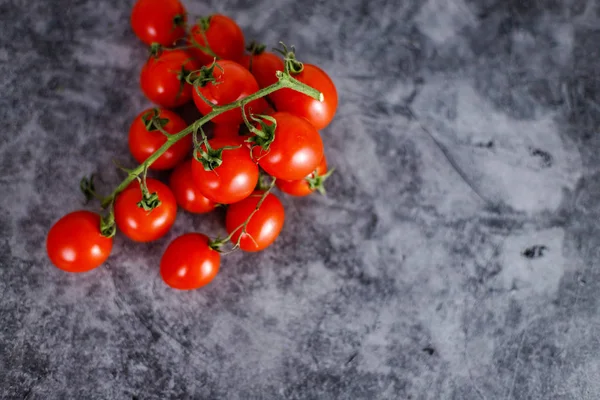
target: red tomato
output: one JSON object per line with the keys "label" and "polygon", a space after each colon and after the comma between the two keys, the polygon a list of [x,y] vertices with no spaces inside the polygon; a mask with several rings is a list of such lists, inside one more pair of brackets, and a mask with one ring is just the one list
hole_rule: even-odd
{"label": "red tomato", "polygon": [[188,233],[178,237],[171,242],[163,254],[160,264],[160,273],[163,280],[166,284],[173,288],[183,290],[191,290],[199,288],[208,284],[213,280],[219,271],[220,263],[220,253],[214,250],[209,247],[209,238],[203,234],[195,233]]}
{"label": "red tomato", "polygon": [[310,174],[306,178],[299,180],[289,181],[281,180],[277,180],[276,183],[277,187],[283,192],[295,196],[306,196],[314,192],[317,189],[311,189],[309,183],[307,179],[315,177],[315,171],[320,176],[324,176],[327,172],[327,167],[326,158],[324,155],[321,161],[314,172]]}
{"label": "red tomato", "polygon": [[304,70],[298,74],[292,74],[293,78],[318,90],[324,95],[324,101],[321,102],[299,92],[289,89],[281,89],[271,94],[270,97],[273,101],[277,110],[289,112],[295,115],[306,118],[318,131],[325,128],[332,120],[336,111],[338,103],[338,97],[336,88],[333,82],[325,72],[316,66],[309,64],[304,64]]}
{"label": "red tomato", "polygon": [[100,266],[108,257],[112,249],[113,239],[102,236],[100,229],[101,218],[98,214],[87,211],[75,211],[64,216],[52,226],[48,234],[46,245],[48,255],[52,263],[59,269],[70,272],[85,272]]}
{"label": "red tomato", "polygon": [[179,0],[138,0],[135,4],[131,16],[131,24],[134,32],[138,38],[148,45],[154,43],[158,43],[164,46],[172,46],[179,39],[185,36],[186,13],[185,9]]}
{"label": "red tomato", "polygon": [[140,81],[141,89],[149,100],[162,107],[167,108],[176,108],[190,101],[192,97],[192,86],[185,82],[185,77],[186,73],[199,68],[195,61],[193,61],[188,53],[182,50],[163,50],[161,54],[156,57],[151,57],[142,68]]}
{"label": "red tomato", "polygon": [[257,191],[247,198],[237,203],[230,205],[227,211],[226,218],[226,229],[230,234],[237,228],[239,228],[232,236],[231,242],[236,244],[241,234],[240,248],[245,251],[252,252],[259,251],[264,249],[274,242],[279,235],[284,223],[285,212],[283,206],[278,198],[274,195],[270,193],[266,196],[260,207],[252,216],[246,228],[246,233],[242,234],[242,226],[255,209],[264,193]]}
{"label": "red tomato", "polygon": [[[287,180],[295,180],[302,179],[315,170],[323,157],[323,144],[320,136],[316,129],[306,120],[286,112],[276,112],[272,116],[277,122],[275,137],[268,150],[264,150],[258,146],[252,147],[252,156],[266,172],[276,178]],[[267,125],[271,125],[269,121],[265,121]]]}
{"label": "red tomato", "polygon": [[177,166],[171,174],[170,178],[169,185],[176,199],[178,205],[187,211],[193,213],[206,213],[215,209],[216,203],[208,199],[202,195],[194,183],[192,175],[192,160],[187,160]]}
{"label": "red tomato", "polygon": [[218,139],[216,138],[223,139],[240,139],[240,132],[241,124],[217,124],[219,125],[214,125],[213,130],[213,139]]}
{"label": "red tomato", "polygon": [[277,82],[278,80],[276,73],[278,71],[284,71],[285,68],[282,59],[275,54],[270,52],[264,52],[254,55],[245,55],[242,59],[241,64],[249,70],[255,78],[261,89]]}
{"label": "red tomato", "polygon": [[156,192],[161,203],[158,207],[150,211],[146,211],[137,205],[142,199],[142,193],[139,185],[130,185],[122,192],[117,197],[114,206],[115,221],[119,230],[128,237],[133,240],[139,242],[146,242],[159,239],[167,233],[175,221],[177,212],[177,206],[175,197],[168,186],[155,179],[147,178],[147,186],[150,194]]}
{"label": "red tomato", "polygon": [[[138,115],[131,126],[129,132],[129,148],[131,153],[138,163],[142,163],[157,150],[167,141],[167,137],[161,132],[152,126],[150,127],[151,131],[148,131],[147,126],[154,114],[154,109],[147,109]],[[150,165],[149,169],[160,170],[164,170],[173,168],[190,153],[192,146],[192,136],[188,135],[175,143],[164,153]],[[156,109],[163,129],[170,134],[175,134],[181,131],[187,127],[185,121],[174,112],[164,109]]]}
{"label": "red tomato", "polygon": [[[213,170],[206,171],[201,162],[195,161],[192,162],[192,172],[195,185],[202,194],[209,199],[217,203],[226,204],[234,203],[240,201],[250,195],[256,186],[259,176],[258,165],[251,159],[249,150],[244,144],[242,139],[213,139],[208,142],[213,150],[220,149],[226,146],[236,146],[236,149],[224,149],[222,152],[222,164]],[[205,150],[204,144],[201,148]]]}
{"label": "red tomato", "polygon": [[[213,71],[213,74],[216,80],[216,84],[209,82],[202,87],[198,87],[198,91],[213,105],[225,105],[242,99],[258,91],[259,89],[258,84],[250,72],[242,66],[232,61],[223,60],[225,61],[218,61]],[[236,108],[219,115],[211,120],[214,124],[228,124],[232,125],[239,124],[243,121],[242,113],[240,108]],[[260,98],[248,104],[245,108],[247,114],[251,112],[258,114],[262,113],[268,106],[264,98]],[[193,94],[193,98],[197,108],[204,116],[212,111],[212,106],[208,105],[194,89]]]}
{"label": "red tomato", "polygon": [[[208,46],[217,57],[217,59],[221,59],[239,61],[243,55],[245,43],[243,32],[236,22],[227,16],[217,14],[201,20],[191,28],[191,32],[188,41],[190,45],[194,46],[207,47],[204,36],[208,42]],[[214,60],[214,56],[196,47],[190,50],[192,54],[198,61],[202,65],[209,64]]]}

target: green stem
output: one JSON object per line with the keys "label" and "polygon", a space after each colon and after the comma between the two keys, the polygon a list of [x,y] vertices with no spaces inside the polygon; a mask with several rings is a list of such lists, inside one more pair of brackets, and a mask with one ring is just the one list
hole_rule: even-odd
{"label": "green stem", "polygon": [[249,103],[283,88],[288,88],[302,93],[319,101],[323,101],[323,94],[317,90],[295,79],[287,73],[279,71],[277,73],[279,81],[256,92],[240,100],[226,105],[213,107],[212,111],[196,121],[178,133],[170,135],[165,143],[141,164],[135,168],[129,171],[128,175],[117,187],[113,192],[102,200],[102,207],[105,208],[111,204],[119,193],[122,191],[146,169],[163,154],[175,143],[192,132],[196,131],[213,118],[227,111],[240,107],[244,107]]}

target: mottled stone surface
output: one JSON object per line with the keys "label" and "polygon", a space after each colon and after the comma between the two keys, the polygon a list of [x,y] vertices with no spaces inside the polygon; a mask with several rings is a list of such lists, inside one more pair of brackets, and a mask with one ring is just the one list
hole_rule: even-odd
{"label": "mottled stone surface", "polygon": [[600,121],[600,6],[593,0],[201,1],[185,2],[193,15],[222,12],[238,20],[248,38],[296,44],[300,59],[320,64],[336,81],[341,100],[336,119],[322,134],[330,163],[339,171],[330,180],[328,197],[282,198],[287,209],[285,232],[271,249],[259,254],[235,254],[224,258],[221,275],[207,288],[186,294],[167,289],[156,272],[161,253],[172,238],[190,230],[222,234],[221,215],[204,217],[181,214],[168,237],[155,243],[138,245],[118,236],[108,264],[84,275],[68,275],[50,266],[43,245],[48,228],[63,214],[83,206],[77,183],[82,174],[99,173],[100,189],[109,190],[122,176],[112,165],[112,158],[133,166],[126,144],[127,127],[138,112],[149,104],[138,90],[138,74],[147,53],[127,25],[132,1],[51,0],[4,0],[0,2],[0,222],[0,397],[6,399],[131,399],[203,398],[210,399],[600,399],[600,137],[597,132]]}

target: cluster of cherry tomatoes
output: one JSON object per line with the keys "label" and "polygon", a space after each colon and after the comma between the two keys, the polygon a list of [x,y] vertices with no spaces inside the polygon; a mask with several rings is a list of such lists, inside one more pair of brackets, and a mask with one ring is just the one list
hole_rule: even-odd
{"label": "cluster of cherry tomatoes", "polygon": [[[117,229],[133,241],[144,242],[156,240],[165,235],[173,225],[179,208],[191,213],[209,213],[219,206],[226,207],[225,227],[229,235],[224,239],[212,239],[202,233],[188,233],[174,239],[165,250],[160,263],[160,274],[167,285],[179,289],[195,289],[210,283],[218,272],[225,244],[230,243],[228,251],[238,248],[248,252],[261,251],[274,242],[282,230],[285,212],[281,202],[270,190],[276,186],[281,192],[295,196],[304,196],[321,189],[329,173],[319,131],[330,123],[336,111],[338,99],[335,86],[326,73],[316,66],[302,63],[284,45],[280,55],[265,50],[264,46],[253,43],[247,47],[243,33],[235,21],[223,15],[200,18],[191,26],[184,8],[179,0],[138,0],[133,9],[131,20],[133,30],[139,39],[151,47],[151,55],[141,70],[140,84],[144,95],[157,106],[140,112],[131,125],[128,140],[130,152],[144,172],[129,170],[129,180],[101,202],[108,212],[105,216],[88,211],[78,211],[67,214],[53,225],[48,234],[47,249],[50,260],[60,269],[72,272],[83,272],[96,268],[107,259],[112,249],[112,237]],[[175,109],[191,101],[213,125],[211,137],[206,135],[201,125],[187,125]],[[321,93],[319,100],[288,87],[271,90],[283,74]],[[146,176],[147,170],[172,170],[168,184]],[[85,180],[84,190],[95,196],[93,182]],[[262,90],[268,97],[258,97]],[[234,102],[239,106],[226,108]]]}

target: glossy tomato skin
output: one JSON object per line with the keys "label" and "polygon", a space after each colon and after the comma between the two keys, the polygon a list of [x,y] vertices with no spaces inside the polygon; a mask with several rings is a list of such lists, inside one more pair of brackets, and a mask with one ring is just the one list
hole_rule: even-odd
{"label": "glossy tomato skin", "polygon": [[[158,130],[148,131],[143,119],[144,115],[154,115],[153,109],[147,109],[138,115],[130,127],[128,141],[130,152],[137,162],[141,164],[167,141],[166,136]],[[192,136],[188,135],[175,143],[164,153],[150,165],[149,169],[158,170],[163,170],[172,169],[188,155],[191,154],[192,144]],[[169,120],[162,128],[167,132],[174,135],[187,127],[185,121],[174,112],[164,109],[158,109],[158,113],[159,118]]]}
{"label": "glossy tomato skin", "polygon": [[156,192],[161,202],[160,205],[151,211],[146,211],[142,208],[138,207],[137,203],[142,199],[142,193],[139,185],[130,185],[122,192],[117,196],[114,207],[115,221],[119,230],[132,240],[139,242],[147,242],[159,239],[167,233],[175,221],[177,212],[177,206],[175,198],[169,187],[157,180],[152,178],[147,178],[147,186],[150,194]]}
{"label": "glossy tomato skin", "polygon": [[175,108],[184,105],[192,99],[192,85],[185,83],[182,86],[180,74],[183,66],[186,71],[190,71],[199,69],[198,65],[190,56],[186,51],[178,49],[176,50],[163,50],[161,54],[156,57],[151,57],[146,63],[142,69],[140,79],[140,85],[143,92],[148,99],[159,106],[166,108]]}
{"label": "glossy tomato skin", "polygon": [[[203,87],[198,88],[200,93],[213,105],[225,105],[244,98],[258,91],[259,87],[254,77],[246,68],[235,62],[227,60],[223,60],[216,62],[220,67],[215,67],[213,73],[217,83],[208,83]],[[242,123],[243,119],[240,107],[226,112],[215,117],[211,121],[215,124],[228,124],[233,125]],[[262,113],[268,106],[263,97],[248,104],[245,108],[247,115],[251,112],[257,114]],[[196,106],[201,114],[205,115],[211,112],[212,108],[193,90],[193,99]]]}
{"label": "glossy tomato skin", "polygon": [[131,16],[131,22],[132,28],[137,37],[146,44],[158,43],[167,47],[172,46],[179,39],[183,38],[186,33],[184,28],[186,20],[186,12],[184,7],[179,0],[138,0],[134,5]]}
{"label": "glossy tomato skin", "polygon": [[[277,122],[275,137],[268,150],[264,150],[256,145],[252,150],[252,156],[266,172],[276,178],[286,180],[295,180],[302,179],[315,170],[323,157],[324,152],[321,137],[314,127],[305,119],[286,112],[276,112],[272,116]],[[268,126],[271,122],[266,122]]]}
{"label": "glossy tomato skin", "polygon": [[[291,181],[279,180],[276,181],[276,186],[283,192],[290,195],[299,197],[306,196],[313,193],[316,189],[311,189],[308,182],[307,182],[306,178],[314,178],[315,174],[314,171],[305,178],[298,180]],[[317,175],[322,176],[327,173],[327,165],[326,158],[324,155],[316,169]]]}
{"label": "glossy tomato skin", "polygon": [[[217,55],[219,59],[236,61],[240,61],[244,53],[245,41],[243,33],[241,29],[233,19],[223,15],[215,14],[210,17],[208,29],[202,34],[202,29],[201,25],[197,24],[192,27],[188,40],[189,45],[193,46],[196,44],[206,48],[206,43],[203,36],[205,36],[212,51]],[[213,62],[214,57],[197,48],[191,48],[190,52],[202,66]]]}
{"label": "glossy tomato skin", "polygon": [[[240,248],[245,251],[252,252],[260,251],[272,244],[279,235],[284,224],[285,214],[283,206],[278,198],[270,192],[265,198],[259,209],[253,214],[240,241]],[[256,191],[249,197],[237,203],[230,205],[227,211],[226,218],[226,229],[230,234],[237,228],[243,225],[246,220],[255,209],[264,192]],[[242,233],[241,227],[233,235],[231,239],[232,243],[236,243]]]}
{"label": "glossy tomato skin", "polygon": [[175,168],[170,177],[169,185],[176,199],[178,205],[188,212],[201,214],[209,212],[214,210],[217,204],[207,198],[199,191],[194,182],[192,174],[192,160],[186,160]]}
{"label": "glossy tomato skin", "polygon": [[94,269],[106,261],[112,249],[113,239],[102,236],[100,230],[100,215],[87,211],[75,211],[64,216],[53,225],[49,231],[46,243],[47,253],[52,263],[59,269],[70,272],[85,272]]}
{"label": "glossy tomato skin", "polygon": [[209,141],[210,146],[215,150],[228,146],[234,146],[239,148],[222,150],[222,164],[211,171],[206,171],[201,162],[194,160],[192,163],[192,172],[195,185],[202,194],[213,202],[224,204],[230,204],[235,203],[249,196],[253,191],[258,181],[259,175],[258,165],[251,159],[248,147],[243,143],[242,139],[235,139],[213,139]]}
{"label": "glossy tomato skin", "polygon": [[285,67],[282,59],[275,54],[270,52],[264,52],[257,55],[245,55],[242,59],[241,64],[250,71],[255,78],[261,89],[277,82],[278,80],[276,73],[278,71],[284,71]]}
{"label": "glossy tomato skin", "polygon": [[278,111],[286,111],[306,119],[318,130],[325,128],[332,120],[335,114],[338,103],[338,95],[335,85],[329,76],[317,66],[309,64],[304,64],[304,68],[301,73],[291,75],[296,79],[320,91],[324,96],[324,101],[320,102],[306,95],[291,89],[282,89],[275,92],[270,95]]}
{"label": "glossy tomato skin", "polygon": [[163,254],[160,264],[160,273],[163,280],[167,285],[175,289],[184,290],[191,290],[199,288],[208,284],[213,280],[219,271],[220,263],[220,253],[214,250],[209,247],[209,238],[203,234],[195,233],[188,233],[178,237],[171,242]]}

